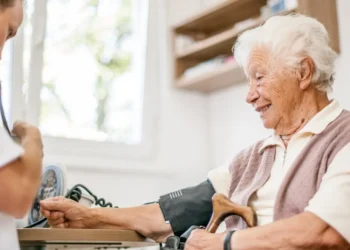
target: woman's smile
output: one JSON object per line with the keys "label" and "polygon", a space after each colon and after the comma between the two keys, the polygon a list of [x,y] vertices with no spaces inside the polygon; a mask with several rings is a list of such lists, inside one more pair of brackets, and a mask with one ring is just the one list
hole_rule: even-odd
{"label": "woman's smile", "polygon": [[258,107],[255,109],[260,115],[260,117],[264,116],[265,113],[270,109],[271,105],[272,104],[265,104],[267,105],[262,105]]}

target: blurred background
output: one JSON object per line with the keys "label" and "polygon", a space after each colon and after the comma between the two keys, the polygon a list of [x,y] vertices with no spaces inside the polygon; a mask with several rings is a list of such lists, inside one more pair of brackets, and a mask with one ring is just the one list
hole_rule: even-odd
{"label": "blurred background", "polygon": [[[350,65],[350,39],[349,18],[350,0],[301,0],[297,1],[221,0],[26,0],[24,24],[16,37],[7,44],[1,64],[1,75],[4,85],[4,104],[10,123],[18,119],[24,119],[38,126],[44,136],[45,153],[44,164],[62,163],[67,167],[67,180],[69,188],[78,183],[86,185],[98,196],[103,197],[119,206],[130,206],[157,200],[160,195],[188,186],[194,185],[206,179],[208,171],[227,162],[240,150],[260,139],[266,138],[272,132],[263,128],[260,118],[245,101],[248,86],[245,77],[235,64],[231,51],[234,40],[241,31],[258,24],[270,16],[282,12],[301,11],[300,4],[311,8],[316,2],[320,12],[332,10],[331,38],[339,52],[333,95],[346,108],[350,109],[350,90],[348,65]],[[227,10],[216,17],[221,9]]]}

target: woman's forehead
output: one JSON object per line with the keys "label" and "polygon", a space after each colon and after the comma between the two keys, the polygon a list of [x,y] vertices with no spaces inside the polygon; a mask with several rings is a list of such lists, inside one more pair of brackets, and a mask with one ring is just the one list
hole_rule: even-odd
{"label": "woman's forehead", "polygon": [[270,54],[268,50],[258,47],[252,49],[249,57],[247,67],[248,65],[248,69],[253,67],[253,68],[261,66],[261,67],[267,64],[269,60],[270,56]]}
{"label": "woman's forehead", "polygon": [[254,46],[251,50],[249,59],[252,60],[261,60],[266,58],[270,58],[269,57],[271,53],[270,50],[267,46],[263,46],[259,45],[260,46]]}

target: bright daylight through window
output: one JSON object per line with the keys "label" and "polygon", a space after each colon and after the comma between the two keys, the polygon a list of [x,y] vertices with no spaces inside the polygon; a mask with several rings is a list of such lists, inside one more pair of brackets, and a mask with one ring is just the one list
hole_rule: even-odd
{"label": "bright daylight through window", "polygon": [[[44,136],[97,141],[110,141],[122,143],[135,144],[141,140],[143,92],[143,79],[140,75],[144,66],[144,54],[135,52],[145,45],[139,34],[141,27],[137,25],[140,10],[133,0],[82,0],[78,1],[64,0],[48,0],[39,2],[46,4],[47,15],[44,39],[44,49],[42,50],[43,64],[42,68],[36,69],[41,71],[42,83],[40,93],[40,109],[39,126]],[[35,0],[27,1],[27,18],[25,26],[25,51],[24,55],[25,69],[24,78],[28,82],[29,75],[33,73],[30,64],[36,55],[32,54],[30,59],[29,49],[33,47],[32,38],[37,27],[32,27]],[[27,88],[31,86],[30,81]]]}

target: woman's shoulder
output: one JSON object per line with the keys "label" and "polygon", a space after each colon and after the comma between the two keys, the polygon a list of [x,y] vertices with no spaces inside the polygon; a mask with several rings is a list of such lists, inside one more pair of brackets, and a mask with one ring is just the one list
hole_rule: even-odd
{"label": "woman's shoulder", "polygon": [[265,141],[271,137],[270,135],[270,137],[263,139],[259,140],[256,142],[252,144],[247,147],[243,148],[241,151],[240,150],[236,156],[238,158],[248,158],[254,155],[258,156],[262,154],[260,154]]}
{"label": "woman's shoulder", "polygon": [[345,132],[350,132],[350,111],[344,109],[340,114],[334,121],[329,124],[329,130],[337,129],[338,130]]}
{"label": "woman's shoulder", "polygon": [[350,111],[346,109],[343,109],[339,117],[340,118],[344,119],[348,119],[349,121],[350,117]]}

